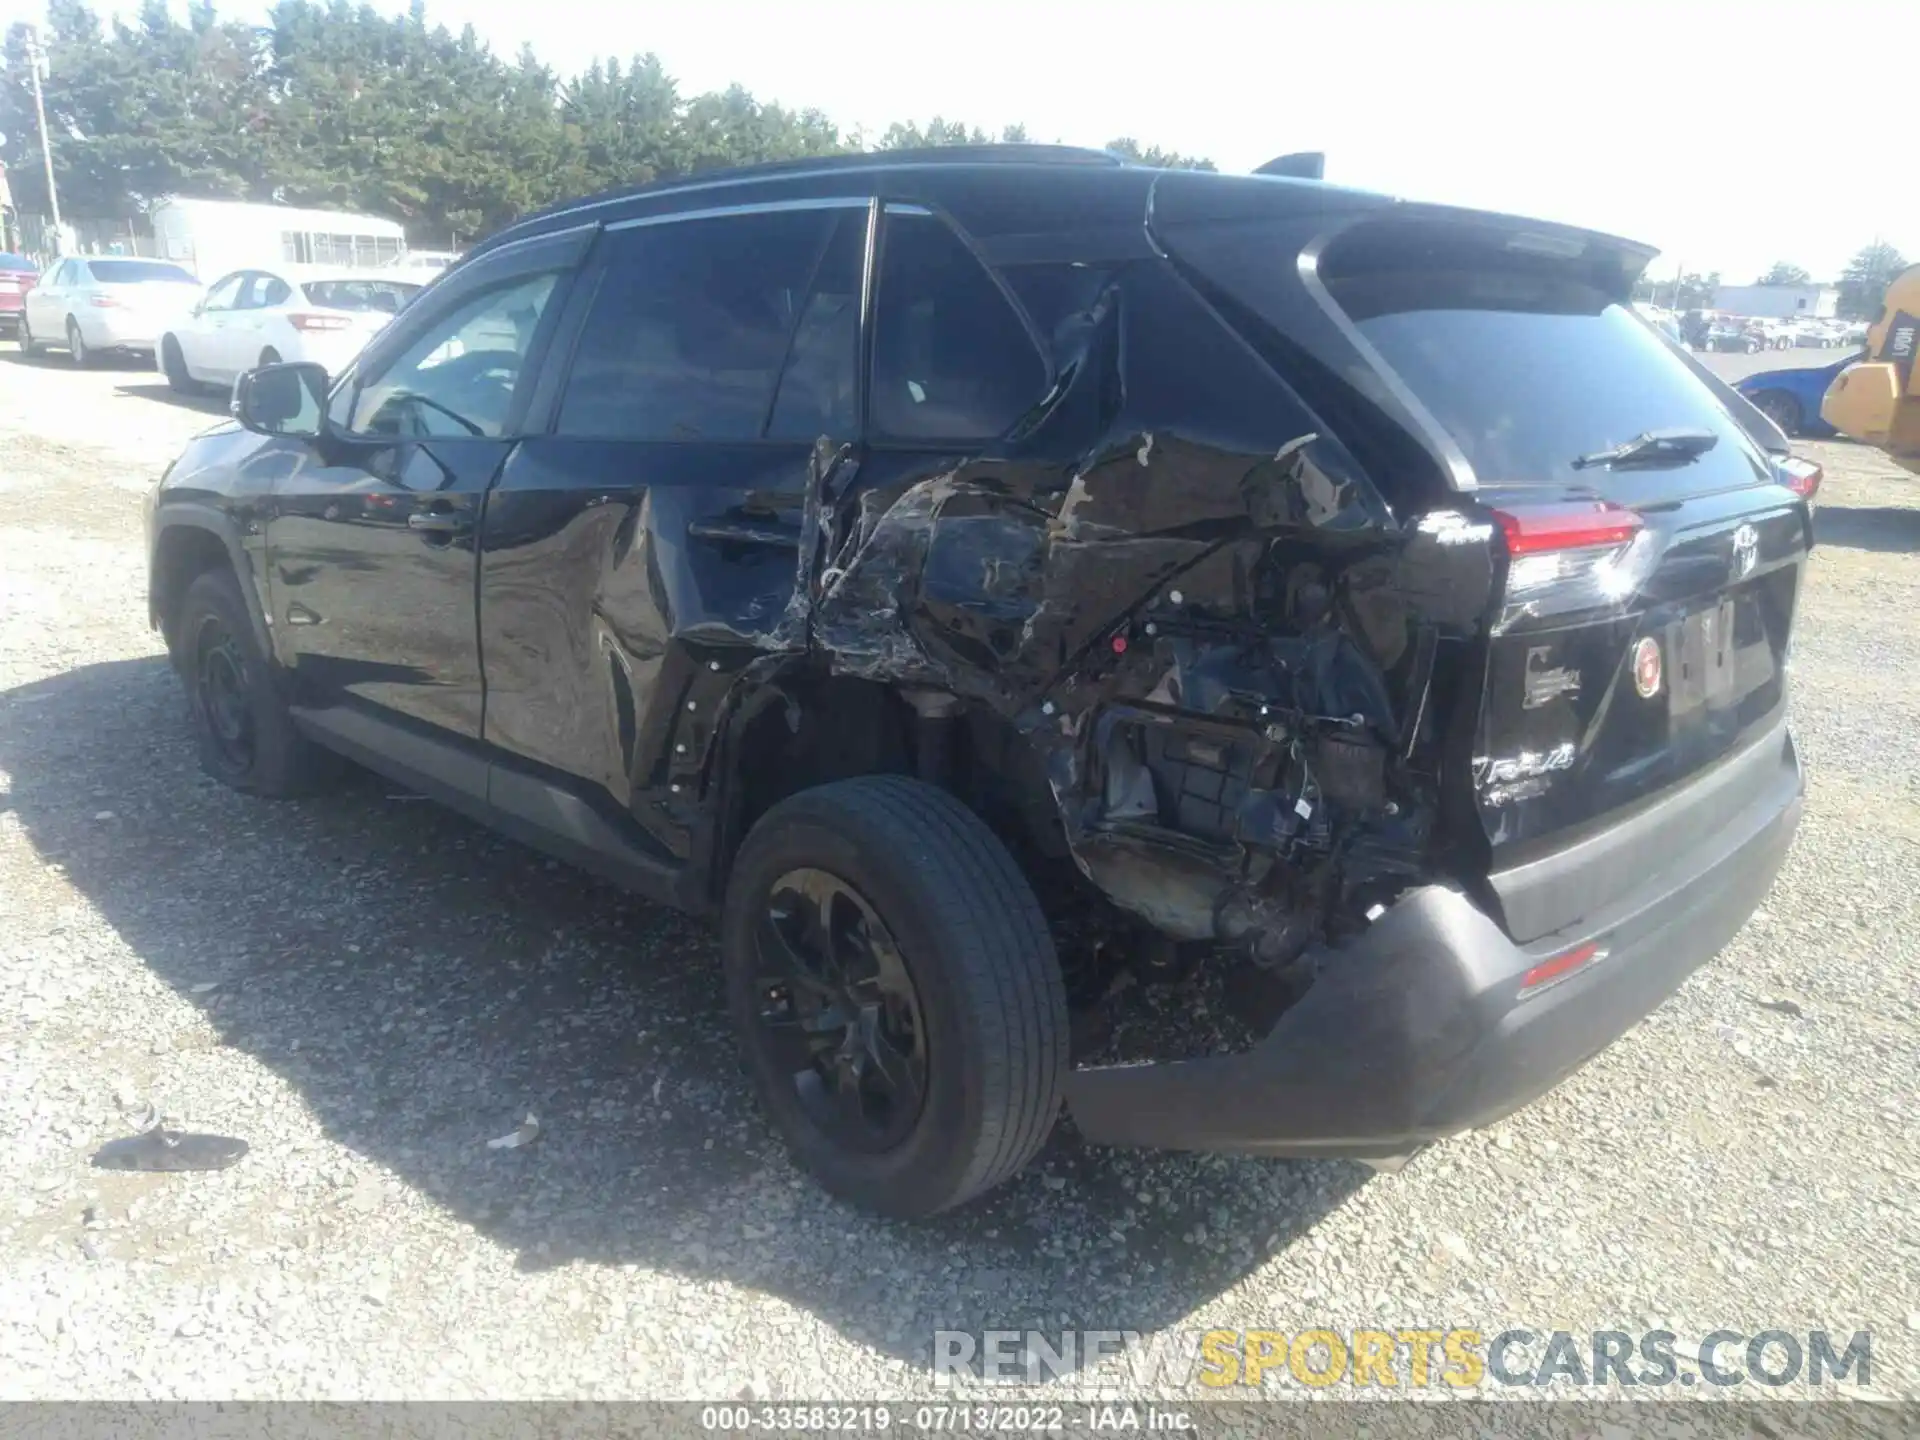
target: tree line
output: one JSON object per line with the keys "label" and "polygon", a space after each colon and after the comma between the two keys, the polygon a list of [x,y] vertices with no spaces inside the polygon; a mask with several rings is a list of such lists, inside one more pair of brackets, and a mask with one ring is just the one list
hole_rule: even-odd
{"label": "tree line", "polygon": [[[1873,320],[1877,315],[1887,286],[1909,264],[1895,247],[1878,240],[1858,251],[1848,263],[1837,282],[1837,313],[1841,318]],[[1703,274],[1689,272],[1672,279],[1655,281],[1643,277],[1636,287],[1635,298],[1664,304],[1680,311],[1714,308],[1714,293],[1723,283],[1720,271]],[[1755,283],[1764,286],[1793,286],[1813,283],[1809,270],[1790,262],[1776,261]]]}
{"label": "tree line", "polygon": [[[62,213],[73,218],[128,217],[170,193],[365,211],[400,218],[417,238],[470,240],[532,209],[583,193],[735,165],[871,149],[1028,139],[1023,126],[994,135],[938,116],[926,124],[896,123],[877,136],[842,131],[824,113],[765,102],[742,88],[685,96],[655,55],[600,60],[565,78],[525,47],[511,61],[494,54],[469,25],[457,34],[428,20],[423,0],[397,18],[345,0],[279,0],[261,27],[219,17],[209,0],[193,0],[183,24],[162,0],[145,0],[135,19],[107,24],[81,0],[51,0],[41,40],[50,61],[43,88]],[[0,152],[19,211],[48,213],[31,92],[26,26],[15,24],[5,37],[0,84]],[[1212,162],[1119,138],[1108,147],[1149,164],[1212,170]]]}

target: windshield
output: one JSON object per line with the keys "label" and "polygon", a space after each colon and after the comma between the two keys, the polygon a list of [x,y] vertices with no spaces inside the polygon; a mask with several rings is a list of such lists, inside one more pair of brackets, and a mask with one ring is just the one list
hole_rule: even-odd
{"label": "windshield", "polygon": [[420,289],[420,285],[398,281],[358,279],[341,279],[309,282],[301,286],[309,303],[341,310],[394,314]]}
{"label": "windshield", "polygon": [[161,282],[197,283],[192,274],[181,267],[163,262],[135,259],[88,258],[86,262],[95,282],[106,284]]}
{"label": "windshield", "polygon": [[[1616,447],[1647,431],[1681,429],[1718,435],[1720,444],[1685,466],[1688,489],[1751,484],[1766,477],[1760,461],[1737,423],[1659,336],[1626,306],[1567,271],[1521,265],[1427,269],[1415,263],[1329,278],[1329,290],[1360,331],[1454,440],[1486,487],[1575,481],[1577,458]],[[1614,477],[1608,489],[1671,489],[1672,478]]]}
{"label": "windshield", "polygon": [[0,252],[0,270],[9,271],[15,271],[36,272],[38,267],[31,260],[24,256],[8,252]]}

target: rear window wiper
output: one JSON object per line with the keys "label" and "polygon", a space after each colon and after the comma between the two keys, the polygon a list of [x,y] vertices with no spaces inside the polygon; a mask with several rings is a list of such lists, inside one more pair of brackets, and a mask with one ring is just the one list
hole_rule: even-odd
{"label": "rear window wiper", "polygon": [[1671,428],[1647,431],[1632,439],[1610,448],[1577,457],[1571,462],[1574,469],[1623,465],[1668,465],[1686,463],[1714,448],[1720,439],[1716,433],[1705,429]]}

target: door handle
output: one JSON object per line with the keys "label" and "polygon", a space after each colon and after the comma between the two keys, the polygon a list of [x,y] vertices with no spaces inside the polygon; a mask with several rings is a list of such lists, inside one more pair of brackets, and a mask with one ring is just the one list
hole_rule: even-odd
{"label": "door handle", "polygon": [[448,535],[465,531],[471,528],[471,519],[462,513],[446,512],[414,511],[408,515],[407,524],[410,529],[423,533]]}

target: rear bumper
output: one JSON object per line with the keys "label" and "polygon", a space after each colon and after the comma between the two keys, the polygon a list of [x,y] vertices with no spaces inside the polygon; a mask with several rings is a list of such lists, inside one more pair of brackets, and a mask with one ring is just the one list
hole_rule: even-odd
{"label": "rear bumper", "polygon": [[[1520,947],[1486,913],[1457,891],[1429,886],[1403,897],[1358,939],[1328,956],[1320,977],[1265,1038],[1245,1053],[1177,1062],[1084,1069],[1068,1076],[1066,1101],[1080,1131],[1092,1143],[1303,1156],[1390,1157],[1494,1121],[1531,1102],[1648,1014],[1733,936],[1767,893],[1799,824],[1803,783],[1796,752],[1784,728],[1764,742],[1776,756],[1749,804],[1696,847],[1686,868],[1667,871],[1568,930]],[[1605,956],[1524,1000],[1517,993],[1529,968],[1591,940]]]}

